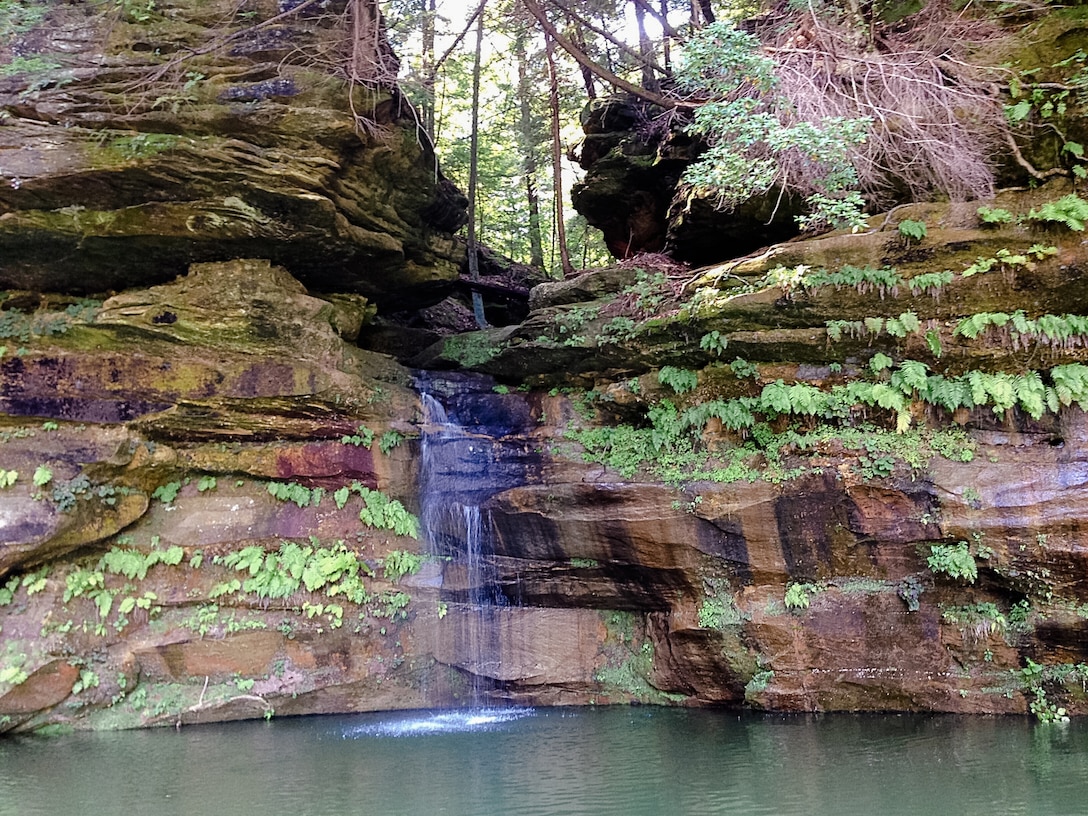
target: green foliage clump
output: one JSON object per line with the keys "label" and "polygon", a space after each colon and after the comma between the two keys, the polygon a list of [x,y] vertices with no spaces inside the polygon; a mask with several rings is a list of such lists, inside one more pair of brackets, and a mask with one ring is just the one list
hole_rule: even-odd
{"label": "green foliage clump", "polygon": [[484,332],[472,332],[449,337],[444,341],[443,356],[455,361],[466,368],[472,368],[487,363],[499,355],[502,351],[502,347],[492,342],[490,336]]}
{"label": "green foliage clump", "polygon": [[383,433],[378,442],[379,448],[382,453],[387,456],[391,453],[391,451],[405,440],[405,436],[396,430],[390,430]]}
{"label": "green foliage clump", "polygon": [[697,387],[698,379],[696,372],[671,366],[663,366],[658,373],[659,382],[669,387],[675,392],[679,394],[685,393],[693,390]]}
{"label": "green foliage clump", "polygon": [[1088,221],[1088,202],[1078,196],[1073,192],[1055,201],[1043,204],[1037,212],[1033,207],[1029,212],[1027,218],[1037,221],[1061,224],[1073,231],[1083,231]]}
{"label": "green foliage clump", "polygon": [[363,425],[359,425],[356,430],[355,434],[345,435],[340,440],[342,444],[358,447],[370,448],[374,439],[374,431]]}
{"label": "green foliage clump", "polygon": [[805,289],[814,290],[822,287],[845,288],[853,288],[863,295],[875,291],[883,298],[886,294],[898,295],[899,288],[904,282],[900,273],[891,267],[874,268],[845,265],[834,271],[819,269],[804,272],[801,281]]}
{"label": "green foliage clump", "polygon": [[935,574],[943,574],[958,580],[965,580],[969,583],[974,583],[978,575],[977,564],[969,549],[967,542],[962,541],[955,545],[930,545],[931,555],[926,559],[929,567]]}
{"label": "green foliage clump", "polygon": [[700,348],[719,356],[725,351],[728,345],[728,339],[717,329],[703,335],[700,340]]}
{"label": "green foliage clump", "polygon": [[815,122],[796,118],[792,104],[775,92],[774,62],[762,53],[758,38],[720,21],[699,29],[685,46],[684,58],[676,77],[683,88],[709,95],[713,100],[697,107],[688,131],[705,139],[710,148],[684,172],[681,183],[694,194],[709,199],[720,209],[730,210],[754,196],[765,194],[780,185],[806,197],[809,213],[799,221],[803,226],[816,228],[826,225],[859,228],[864,224],[857,172],[851,161],[850,149],[864,141],[872,120],[862,118],[827,117]]}
{"label": "green foliage clump", "polygon": [[174,502],[182,486],[181,481],[173,481],[156,488],[152,493],[152,497],[161,501],[167,505]]}
{"label": "green foliage clump", "polygon": [[42,22],[48,9],[45,3],[32,0],[0,0],[0,42],[9,42],[16,37],[29,31]]}
{"label": "green foliage clump", "polygon": [[926,225],[924,221],[905,219],[898,224],[898,231],[905,239],[920,241],[926,237],[928,233]]}
{"label": "green foliage clump", "polygon": [[980,206],[977,211],[978,216],[983,225],[995,225],[1011,223],[1015,221],[1015,216],[1009,210],[1001,208],[993,208],[986,206]]}
{"label": "green foliage clump", "polygon": [[24,343],[30,342],[32,338],[63,335],[75,326],[93,323],[101,307],[101,302],[94,300],[82,300],[68,306],[62,311],[43,310],[30,314],[25,313],[17,309],[5,309],[0,312],[0,339],[17,339]]}
{"label": "green foliage clump", "polygon": [[424,561],[422,555],[401,550],[392,550],[382,560],[382,567],[386,578],[395,582],[405,575],[417,574]]}
{"label": "green foliage clump", "polygon": [[406,510],[400,502],[387,496],[379,491],[369,489],[355,481],[350,488],[363,499],[363,506],[360,511],[359,518],[365,524],[371,527],[391,530],[397,534],[419,539],[419,520]]}
{"label": "green foliage clump", "polygon": [[912,295],[916,297],[924,293],[936,297],[942,288],[952,282],[954,275],[949,269],[939,272],[923,273],[910,278],[906,283],[910,287]]}
{"label": "green foliage clump", "polygon": [[289,483],[271,482],[267,486],[268,493],[278,500],[293,503],[300,508],[319,505],[325,491],[321,488],[309,488],[294,482]]}
{"label": "green foliage clump", "polygon": [[787,588],[784,598],[786,608],[795,610],[806,609],[810,607],[810,595],[817,591],[817,587],[810,583],[791,583]]}

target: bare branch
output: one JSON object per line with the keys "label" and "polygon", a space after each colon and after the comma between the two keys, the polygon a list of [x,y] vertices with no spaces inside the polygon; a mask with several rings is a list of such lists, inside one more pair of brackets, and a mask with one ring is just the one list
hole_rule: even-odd
{"label": "bare branch", "polygon": [[619,89],[652,103],[668,109],[684,106],[691,107],[692,104],[649,91],[614,74],[593,61],[567,38],[559,33],[535,0],[521,0],[524,6],[552,39],[578,62],[599,77]]}

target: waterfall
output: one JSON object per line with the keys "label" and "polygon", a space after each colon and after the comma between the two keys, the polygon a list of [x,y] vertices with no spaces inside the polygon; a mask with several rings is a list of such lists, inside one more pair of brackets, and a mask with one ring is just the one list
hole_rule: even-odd
{"label": "waterfall", "polygon": [[500,676],[501,646],[494,613],[508,603],[499,585],[494,560],[493,525],[490,513],[480,505],[496,490],[490,475],[495,454],[494,441],[485,435],[472,432],[451,419],[444,405],[424,386],[420,390],[424,415],[419,476],[421,533],[429,555],[443,564],[440,593],[444,614],[439,623],[435,652],[437,660],[460,671],[470,681],[464,697],[474,707],[486,704],[496,679]]}

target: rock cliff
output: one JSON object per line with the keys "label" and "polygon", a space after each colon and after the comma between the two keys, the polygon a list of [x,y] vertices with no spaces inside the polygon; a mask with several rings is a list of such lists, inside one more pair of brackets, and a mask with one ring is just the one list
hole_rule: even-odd
{"label": "rock cliff", "polygon": [[[1002,193],[987,203],[909,205],[872,218],[866,230],[781,243],[698,270],[652,255],[534,288],[524,322],[399,351],[412,367],[360,346],[375,310],[429,302],[455,267],[456,196],[433,182],[427,152],[396,127],[393,98],[370,100],[388,134],[360,139],[338,84],[270,55],[332,36],[318,16],[245,35],[243,52],[207,54],[192,102],[95,107],[112,68],[119,83],[145,79],[164,43],[201,34],[220,6],[160,1],[153,26],[85,16],[83,5],[57,6],[48,44],[75,37],[73,65],[97,53],[98,63],[65,83],[10,80],[0,236],[7,294],[0,316],[0,731],[176,725],[241,718],[481,703],[747,705],[777,710],[907,710],[1035,714],[1044,719],[1088,711],[1088,544],[1083,533],[1088,472],[1088,258],[1082,240],[1088,205],[1068,179]],[[291,79],[300,95],[232,97],[243,75],[247,84]],[[108,165],[87,157],[117,137],[124,141]],[[246,73],[266,57],[284,76]],[[82,295],[123,288],[104,300]]]}
{"label": "rock cliff", "polygon": [[134,11],[135,4],[29,4],[41,10],[6,46],[10,59],[0,83],[0,287],[91,294],[168,281],[196,262],[263,256],[285,266],[308,285],[320,290],[361,293],[391,310],[439,300],[457,274],[464,252],[450,234],[463,224],[466,199],[438,174],[435,159],[408,106],[395,91],[349,84],[325,70],[345,47],[341,23],[344,3],[323,3],[291,15],[292,2],[238,3],[177,0]]}

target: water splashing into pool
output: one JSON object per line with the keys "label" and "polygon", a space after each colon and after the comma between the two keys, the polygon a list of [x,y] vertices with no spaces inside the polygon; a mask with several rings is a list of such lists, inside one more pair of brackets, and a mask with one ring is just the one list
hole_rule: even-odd
{"label": "water splashing into pool", "polygon": [[346,729],[343,734],[343,739],[357,739],[363,737],[405,737],[443,733],[459,733],[502,730],[505,725],[536,714],[533,708],[498,708],[490,707],[448,711],[432,711],[414,712],[404,715],[393,715],[379,722]]}

